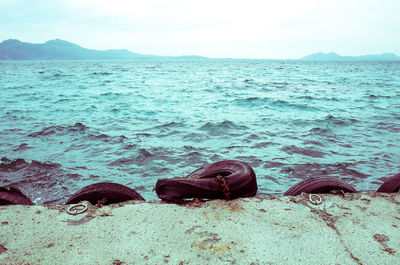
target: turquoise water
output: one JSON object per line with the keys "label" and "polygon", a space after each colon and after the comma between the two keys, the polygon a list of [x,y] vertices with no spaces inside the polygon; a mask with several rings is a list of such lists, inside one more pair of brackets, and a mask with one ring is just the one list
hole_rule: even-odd
{"label": "turquoise water", "polygon": [[317,62],[240,60],[212,61],[149,61],[145,62],[93,61],[0,62],[0,186],[17,186],[36,203],[61,203],[81,187],[100,181],[111,181],[123,184],[135,189],[147,200],[158,199],[152,190],[158,178],[167,178],[186,175],[204,164],[227,159],[243,160],[254,168],[259,186],[258,196],[282,193],[299,181],[308,177],[330,176],[339,178],[354,186],[358,190],[376,190],[384,179],[400,172],[400,63],[380,62]]}

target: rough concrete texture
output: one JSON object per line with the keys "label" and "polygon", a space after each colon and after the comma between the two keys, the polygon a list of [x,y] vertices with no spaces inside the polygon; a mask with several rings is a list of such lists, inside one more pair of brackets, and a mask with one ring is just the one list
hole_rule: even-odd
{"label": "rough concrete texture", "polygon": [[274,196],[263,198],[251,198],[229,201],[219,200],[204,202],[193,202],[182,206],[157,202],[131,202],[101,207],[89,205],[89,209],[84,213],[74,216],[67,214],[67,206],[0,206],[0,264],[259,264],[400,264],[400,194],[359,193],[340,195],[321,195],[322,203],[318,205],[312,204],[307,193],[294,197]]}

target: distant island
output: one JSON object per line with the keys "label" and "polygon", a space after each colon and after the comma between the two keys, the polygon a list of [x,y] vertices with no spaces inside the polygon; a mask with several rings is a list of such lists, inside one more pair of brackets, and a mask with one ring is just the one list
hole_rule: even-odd
{"label": "distant island", "polygon": [[198,56],[163,56],[140,54],[131,52],[125,49],[117,50],[96,50],[84,48],[76,44],[64,40],[58,39],[48,41],[42,44],[37,44],[24,42],[14,39],[9,39],[0,43],[0,60],[158,60],[162,59],[166,60],[171,59],[185,60],[190,59],[207,59],[209,58]]}
{"label": "distant island", "polygon": [[[97,50],[84,48],[76,44],[60,39],[50,40],[42,44],[24,42],[14,39],[9,39],[0,43],[0,60],[206,60],[211,58],[193,55],[194,56],[165,56],[142,54],[132,52],[126,49],[110,50]],[[303,61],[399,61],[400,57],[392,53],[386,53],[378,55],[348,56],[342,56],[334,52],[328,53],[318,52],[299,59]]]}
{"label": "distant island", "polygon": [[342,56],[334,52],[326,53],[318,52],[320,53],[315,53],[301,58],[301,60],[308,61],[399,61],[400,57],[393,53],[385,53],[377,55],[373,55],[351,56]]}

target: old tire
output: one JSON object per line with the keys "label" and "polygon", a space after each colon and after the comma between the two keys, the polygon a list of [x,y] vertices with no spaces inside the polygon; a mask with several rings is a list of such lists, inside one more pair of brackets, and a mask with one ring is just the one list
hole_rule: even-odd
{"label": "old tire", "polygon": [[377,192],[381,192],[392,193],[399,192],[400,188],[400,173],[388,178],[378,189]]}
{"label": "old tire", "polygon": [[285,192],[284,195],[289,196],[295,196],[301,194],[302,192],[309,193],[329,193],[335,190],[341,190],[345,192],[352,193],[357,192],[353,187],[348,184],[336,179],[328,178],[310,178],[296,184]]}
{"label": "old tire", "polygon": [[105,198],[107,200],[101,204],[109,204],[122,202],[130,200],[144,200],[144,198],[134,190],[120,184],[114,183],[105,182],[101,182],[87,186],[83,188],[73,195],[67,200],[65,204],[71,204],[78,203],[81,201],[88,201],[93,205],[97,203]]}
{"label": "old tire", "polygon": [[247,164],[243,162],[234,160],[224,160],[226,161],[221,161],[201,167],[184,178],[159,179],[154,189],[160,199],[173,202],[180,202],[186,199],[194,198],[213,199],[233,199],[241,197],[250,197],[255,195],[258,189],[254,170]]}
{"label": "old tire", "polygon": [[33,205],[33,202],[19,190],[15,188],[10,187],[9,189],[1,187],[0,188],[0,205],[14,205],[18,204],[23,205]]}

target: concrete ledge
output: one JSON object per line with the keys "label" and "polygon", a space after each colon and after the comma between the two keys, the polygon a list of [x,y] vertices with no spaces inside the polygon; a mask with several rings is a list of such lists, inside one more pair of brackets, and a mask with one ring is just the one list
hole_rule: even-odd
{"label": "concrete ledge", "polygon": [[359,193],[340,195],[320,195],[323,201],[318,205],[312,204],[307,193],[294,197],[274,196],[263,198],[249,198],[230,201],[217,200],[201,203],[194,202],[183,206],[158,202],[130,202],[98,208],[90,205],[86,212],[75,216],[69,215],[66,211],[68,206],[0,206],[0,264],[201,264],[400,264],[400,194]]}

